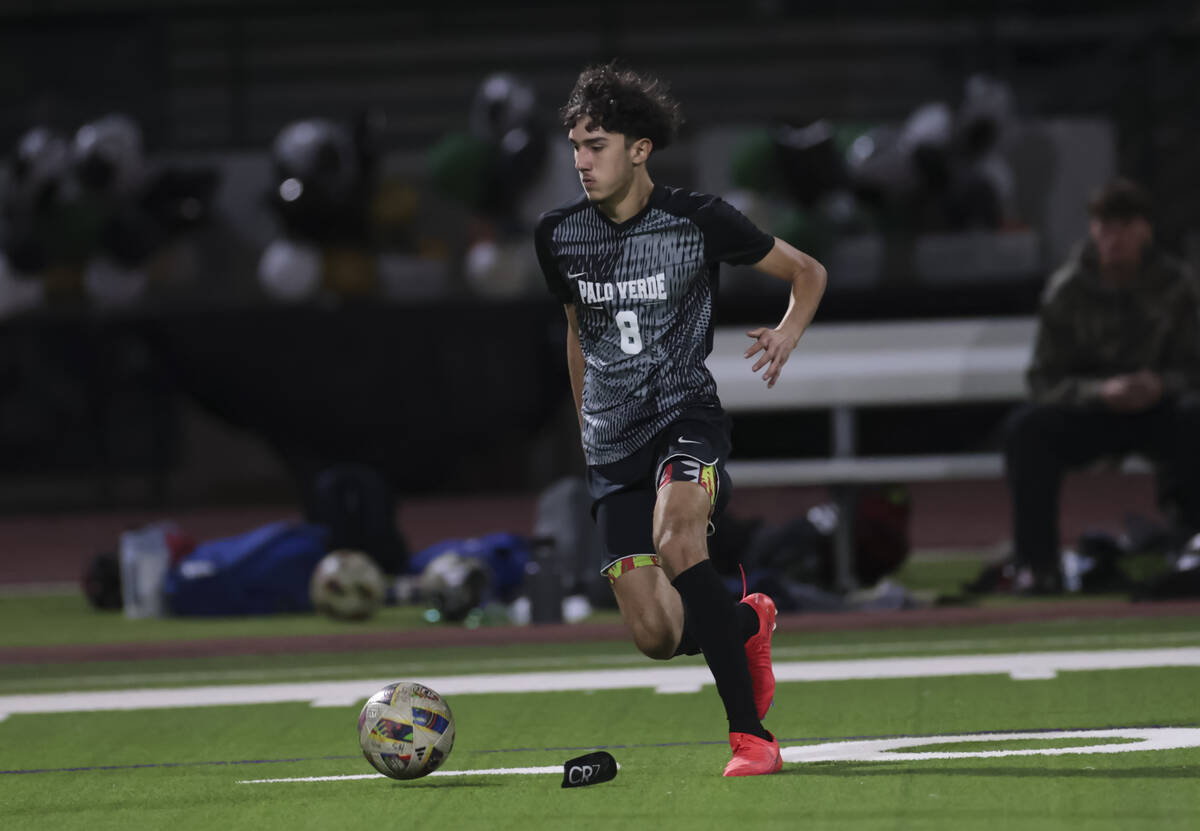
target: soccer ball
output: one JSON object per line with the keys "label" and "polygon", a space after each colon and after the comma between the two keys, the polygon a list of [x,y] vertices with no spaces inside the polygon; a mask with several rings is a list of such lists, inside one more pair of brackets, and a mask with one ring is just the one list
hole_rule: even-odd
{"label": "soccer ball", "polygon": [[426,566],[419,577],[419,591],[422,598],[436,608],[445,620],[453,622],[464,620],[472,609],[481,606],[490,584],[490,576],[486,565],[478,557],[464,556],[452,550],[439,555]]}
{"label": "soccer ball", "polygon": [[419,778],[436,770],[450,754],[455,739],[455,724],[449,705],[438,693],[418,683],[397,682],[387,686],[369,698],[360,712],[358,721],[359,741],[364,755],[374,768],[388,777],[403,780]]}
{"label": "soccer ball", "polygon": [[310,596],[314,607],[317,611],[338,619],[359,620],[369,617],[382,605],[386,590],[385,578],[381,570],[371,558],[362,552],[345,549],[332,551],[319,561],[310,579]]}

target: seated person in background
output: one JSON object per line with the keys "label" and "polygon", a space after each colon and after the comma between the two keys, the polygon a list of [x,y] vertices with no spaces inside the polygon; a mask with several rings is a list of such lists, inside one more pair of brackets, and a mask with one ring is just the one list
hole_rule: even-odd
{"label": "seated person in background", "polygon": [[1037,335],[1028,378],[1033,400],[1013,415],[1006,438],[1005,459],[1011,500],[1018,589],[1035,593],[1061,592],[1058,515],[1061,479],[1066,471],[1102,458],[1137,453],[1151,458],[1159,468],[1158,497],[1180,542],[1200,531],[1200,293],[1189,269],[1154,246],[1150,200],[1141,186],[1119,178],[1098,191],[1089,202],[1089,239],[1051,278],[1041,300]]}

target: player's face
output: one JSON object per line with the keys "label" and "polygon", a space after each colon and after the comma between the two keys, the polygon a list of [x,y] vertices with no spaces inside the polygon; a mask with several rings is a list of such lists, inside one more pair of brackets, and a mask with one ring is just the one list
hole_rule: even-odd
{"label": "player's face", "polygon": [[1091,219],[1089,229],[1091,238],[1096,247],[1101,264],[1106,268],[1125,269],[1136,269],[1140,263],[1144,247],[1151,241],[1153,234],[1151,226],[1146,219],[1139,217],[1129,218]]}
{"label": "player's face", "polygon": [[627,144],[624,134],[609,132],[581,117],[570,131],[568,136],[574,152],[575,167],[579,175],[583,188],[592,202],[600,202],[626,191],[633,179],[635,170],[633,148]]}

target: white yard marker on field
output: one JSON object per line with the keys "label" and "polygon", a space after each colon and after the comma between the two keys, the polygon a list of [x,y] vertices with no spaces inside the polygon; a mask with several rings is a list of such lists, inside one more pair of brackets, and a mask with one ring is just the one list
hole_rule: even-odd
{"label": "white yard marker on field", "polygon": [[[297,679],[344,678],[376,671],[378,662],[312,667],[301,672],[295,666],[175,671],[147,671],[116,674],[89,674],[85,663],[78,665],[79,675],[34,680],[29,678],[0,679],[0,691],[37,689],[47,693],[54,689],[110,689],[173,684],[267,683]],[[877,658],[901,654],[962,654],[1009,650],[1017,647],[1019,639],[1011,637],[905,641],[896,643],[869,641],[854,643],[773,647],[772,653],[777,664],[787,660],[813,659],[828,656],[846,659],[861,653]],[[1047,650],[1153,647],[1158,648],[1174,645],[1200,645],[1200,631],[1155,633],[1123,633],[1096,635],[1038,636],[1038,649]],[[547,657],[471,659],[468,666],[474,671],[516,672],[558,668],[627,667],[644,665],[644,659],[634,651],[574,657],[561,656]],[[467,661],[448,659],[406,664],[408,676],[423,676],[433,673],[457,673],[468,667]],[[663,687],[658,692],[682,692],[684,688],[670,689]]]}
{"label": "white yard marker on field", "polygon": [[[907,737],[839,742],[785,747],[780,751],[784,762],[803,763],[839,761],[874,762],[892,762],[1018,756],[1043,756],[1085,754],[1105,754],[1200,747],[1200,728],[1119,728],[1111,729]],[[983,751],[936,751],[920,752],[919,748],[941,744],[995,742],[1024,740],[1055,741],[1072,739],[1094,739],[1098,743],[1084,746],[1012,749]],[[1117,744],[1107,740],[1127,740]]]}
{"label": "white yard marker on field", "polygon": [[[1110,729],[960,734],[845,741],[782,747],[782,760],[789,763],[837,762],[903,762],[975,758],[1107,754],[1200,747],[1200,728],[1116,728]],[[1094,744],[1080,746],[1006,749],[987,751],[920,751],[921,747],[949,744],[1024,741],[1051,742],[1075,739],[1095,740]],[[557,774],[563,771],[561,764],[554,766],[436,771],[430,776]],[[239,780],[238,784],[306,783],[378,779],[386,778],[380,773]]]}
{"label": "white yard marker on field", "polygon": [[382,773],[369,774],[343,775],[317,776],[242,780],[238,780],[236,784],[260,784],[339,781],[362,780],[385,778]]}
{"label": "white yard marker on field", "polygon": [[[511,775],[563,774],[563,765],[550,766],[461,770],[435,771],[428,776]],[[381,774],[368,774],[261,779],[247,780],[238,780],[238,784],[259,784],[340,781],[389,778]]]}
{"label": "white yard marker on field", "polygon": [[[1060,671],[1092,671],[1162,667],[1200,667],[1200,647],[886,658],[847,660],[777,662],[774,667],[777,683],[987,675],[1005,675],[1015,679],[1051,679]],[[208,706],[303,702],[317,706],[346,707],[357,705],[397,677],[298,683],[221,685],[0,696],[0,721],[10,714],[111,711]],[[648,689],[674,692],[697,691],[714,682],[706,666],[663,667],[650,664],[644,668],[577,671],[463,675],[429,677],[419,674],[406,680],[418,681],[446,695],[581,691],[625,689]]]}

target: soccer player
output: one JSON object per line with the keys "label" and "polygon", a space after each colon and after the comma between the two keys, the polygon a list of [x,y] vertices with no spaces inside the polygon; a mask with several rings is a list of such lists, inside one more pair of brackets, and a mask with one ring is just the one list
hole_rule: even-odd
{"label": "soccer player", "polygon": [[825,285],[825,269],[812,258],[761,231],[722,199],[654,184],[646,166],[653,151],[668,146],[681,120],[679,107],[659,81],[610,64],[583,70],[561,112],[584,193],[577,201],[542,215],[535,232],[536,252],[550,290],[566,307],[568,369],[580,421],[593,513],[607,553],[603,568],[637,648],[652,659],[703,653],[727,712],[732,755],[724,776],[768,774],[781,770],[780,745],[761,722],[773,700],[775,681],[769,653],[776,605],[760,592],[734,602],[708,557],[706,539],[710,523],[728,501],[731,484],[724,465],[731,449],[730,425],[705,362],[713,343],[712,316],[719,263],[746,264],[791,283],[791,302],[777,327],[752,329],[746,356],[772,387],[816,310]]}

